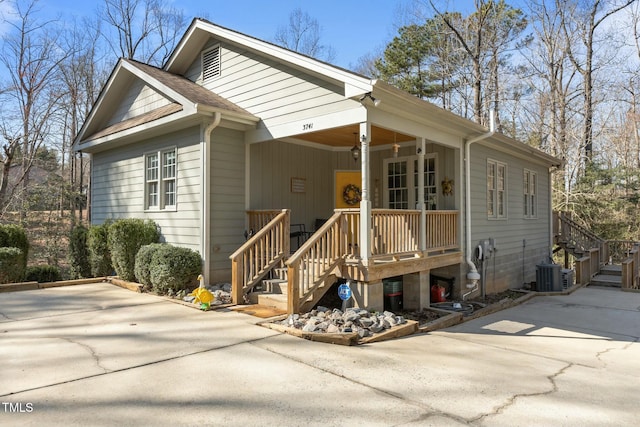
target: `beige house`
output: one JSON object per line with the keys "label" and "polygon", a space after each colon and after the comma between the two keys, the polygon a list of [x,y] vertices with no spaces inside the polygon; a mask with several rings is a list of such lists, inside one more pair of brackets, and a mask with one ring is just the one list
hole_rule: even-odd
{"label": "beige house", "polygon": [[236,302],[241,302],[265,279],[279,277],[284,284],[280,297],[292,312],[309,309],[335,282],[349,280],[357,305],[373,309],[383,309],[385,280],[401,281],[405,308],[428,307],[432,280],[450,278],[452,295],[458,298],[499,291],[535,280],[535,266],[549,257],[552,244],[551,215],[551,172],[562,164],[559,160],[529,146],[478,125],[391,86],[200,19],[194,20],[163,69],[129,60],[120,59],[75,142],[75,149],[92,155],[91,199],[93,224],[112,218],[136,217],[155,220],[166,242],[192,248],[201,252],[207,282],[232,281]]}

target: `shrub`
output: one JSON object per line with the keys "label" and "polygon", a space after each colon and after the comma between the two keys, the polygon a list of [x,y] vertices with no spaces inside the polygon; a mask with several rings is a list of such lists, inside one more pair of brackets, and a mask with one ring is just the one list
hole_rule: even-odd
{"label": "shrub", "polygon": [[48,282],[53,282],[61,280],[61,273],[59,268],[55,266],[49,265],[44,265],[40,266],[32,266],[27,269],[26,280],[29,281],[36,281],[41,283]]}
{"label": "shrub", "polygon": [[24,279],[25,273],[25,269],[15,268],[22,263],[23,254],[22,250],[16,247],[0,247],[0,283],[13,283],[20,282]]}
{"label": "shrub", "polygon": [[142,246],[153,243],[159,242],[159,233],[156,224],[151,220],[144,221],[140,219],[121,219],[114,222],[109,226],[108,237],[108,244],[111,255],[113,265],[117,274],[122,280],[131,281],[135,280],[134,268],[135,266],[135,257],[138,251]]}
{"label": "shrub", "polygon": [[150,287],[152,286],[150,269],[152,258],[156,251],[167,244],[153,243],[141,247],[137,253],[135,259],[134,271],[137,282]]}
{"label": "shrub", "polygon": [[179,247],[166,244],[158,248],[154,253],[151,259],[150,270],[150,276],[152,285],[154,290],[159,293],[167,293],[170,289],[174,292],[181,290],[188,290],[194,287],[197,282],[197,276],[201,273],[202,265],[202,260],[199,253],[187,248]]}
{"label": "shrub", "polygon": [[98,277],[112,275],[114,269],[112,263],[108,243],[108,233],[111,222],[107,221],[100,225],[92,225],[89,229],[87,235],[87,241],[89,261],[92,277]]}
{"label": "shrub", "polygon": [[91,269],[89,261],[89,256],[87,244],[87,236],[88,232],[87,228],[82,225],[77,225],[72,228],[70,235],[68,259],[70,268],[69,272],[71,279],[84,278],[91,276]]}
{"label": "shrub", "polygon": [[24,277],[26,270],[29,249],[29,245],[26,233],[23,227],[17,225],[7,224],[4,225],[0,224],[0,247],[11,247],[21,249],[21,256],[13,266],[19,270],[15,273],[20,276],[21,281]]}

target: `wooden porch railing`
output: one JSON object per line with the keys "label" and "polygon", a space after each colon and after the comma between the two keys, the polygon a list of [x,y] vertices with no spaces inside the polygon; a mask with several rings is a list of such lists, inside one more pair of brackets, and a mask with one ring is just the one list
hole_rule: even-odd
{"label": "wooden porch railing", "polygon": [[[255,234],[230,257],[232,264],[232,296],[234,303],[242,303],[246,294],[276,265],[285,260],[288,271],[289,313],[299,312],[302,305],[315,300],[313,294],[330,280],[330,276],[339,274],[342,263],[349,257],[355,259],[359,256],[360,228],[360,212],[356,209],[337,209],[332,217],[327,221],[287,260],[290,248],[290,210],[274,211],[248,211],[249,226]],[[377,209],[372,211],[372,262],[385,257],[420,254],[420,211]],[[458,211],[428,211],[427,215],[426,252],[458,248]]]}
{"label": "wooden porch railing", "polygon": [[[242,302],[245,296],[266,274],[272,268],[283,260],[288,255],[290,248],[289,234],[290,230],[290,211],[285,209],[280,211],[274,216],[275,211],[266,211],[262,212],[252,211],[249,215],[250,225],[253,217],[255,227],[253,236],[235,252],[230,257],[232,264],[232,299],[235,304]],[[269,216],[273,217],[269,221],[263,224]]]}
{"label": "wooden porch railing", "polygon": [[253,230],[254,234],[260,230],[272,221],[272,220],[283,212],[283,210],[252,210],[247,212],[248,220],[248,224],[249,230]]}
{"label": "wooden porch railing", "polygon": [[627,258],[621,263],[622,267],[622,274],[621,285],[622,289],[636,289],[640,288],[640,279],[639,275],[640,271],[640,248],[636,245],[630,250]]}
{"label": "wooden porch railing", "polygon": [[570,218],[566,212],[560,212],[556,216],[559,226],[559,230],[557,234],[566,244],[571,245],[585,254],[592,249],[599,249],[599,260],[600,264],[604,264],[607,260],[605,240],[592,233]]}
{"label": "wooden porch railing", "polygon": [[302,245],[294,255],[286,262],[288,270],[288,313],[298,313],[302,304],[310,298],[314,292],[324,285],[324,281],[340,266],[347,251],[348,246],[349,222],[342,212],[336,211],[333,216]]}

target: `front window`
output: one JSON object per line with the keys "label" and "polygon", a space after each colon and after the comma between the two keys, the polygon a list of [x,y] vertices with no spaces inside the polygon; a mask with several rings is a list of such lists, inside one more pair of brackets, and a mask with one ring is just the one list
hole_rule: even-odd
{"label": "front window", "polygon": [[146,171],[145,173],[146,209],[168,209],[175,208],[177,200],[177,150],[175,148],[146,154],[145,159]]}
{"label": "front window", "polygon": [[506,207],[506,165],[497,161],[489,160],[487,162],[487,214],[488,218],[506,218],[507,214]]}

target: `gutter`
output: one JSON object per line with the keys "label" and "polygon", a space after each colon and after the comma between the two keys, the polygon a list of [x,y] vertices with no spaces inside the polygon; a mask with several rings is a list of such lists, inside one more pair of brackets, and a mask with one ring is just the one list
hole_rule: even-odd
{"label": "gutter", "polygon": [[465,199],[466,243],[466,262],[469,268],[467,275],[467,280],[471,282],[466,286],[473,289],[465,294],[465,296],[477,289],[477,284],[480,279],[480,274],[478,273],[476,265],[472,262],[471,233],[471,218],[470,171],[470,148],[471,144],[484,140],[494,135],[495,131],[494,112],[490,111],[490,124],[489,131],[485,133],[470,139],[465,142],[465,150],[464,154],[465,168]]}

